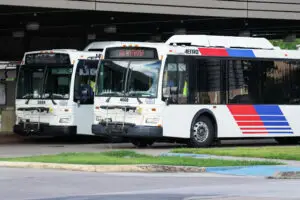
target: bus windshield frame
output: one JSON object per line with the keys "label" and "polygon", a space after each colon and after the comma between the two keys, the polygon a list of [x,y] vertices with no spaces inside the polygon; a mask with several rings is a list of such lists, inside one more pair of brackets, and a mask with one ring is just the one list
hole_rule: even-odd
{"label": "bus windshield frame", "polygon": [[[157,98],[158,94],[159,75],[160,75],[162,67],[162,60],[148,60],[136,59],[134,60],[101,60],[96,79],[96,91],[95,96],[100,97],[125,97],[153,98]],[[106,86],[110,84],[110,87]],[[141,90],[135,89],[137,88]]]}
{"label": "bus windshield frame", "polygon": [[[53,64],[49,65],[43,64],[35,64],[33,65],[22,65],[19,70],[17,84],[16,99],[49,99],[66,100],[70,99],[72,78],[73,70],[73,65],[60,65]],[[62,90],[64,92],[58,92]]]}

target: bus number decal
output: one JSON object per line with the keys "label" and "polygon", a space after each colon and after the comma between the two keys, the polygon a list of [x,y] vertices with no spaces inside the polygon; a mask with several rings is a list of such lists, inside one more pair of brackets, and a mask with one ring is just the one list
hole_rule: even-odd
{"label": "bus number decal", "polygon": [[194,55],[199,55],[199,50],[195,49],[186,49],[185,52],[185,54]]}

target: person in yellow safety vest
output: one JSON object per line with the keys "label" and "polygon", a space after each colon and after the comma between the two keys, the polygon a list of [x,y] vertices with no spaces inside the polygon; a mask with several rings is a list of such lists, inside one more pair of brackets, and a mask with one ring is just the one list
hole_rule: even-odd
{"label": "person in yellow safety vest", "polygon": [[95,91],[95,81],[90,80],[89,84],[93,91],[94,93]]}
{"label": "person in yellow safety vest", "polygon": [[184,97],[187,97],[188,95],[188,84],[187,79],[184,83],[183,94]]}

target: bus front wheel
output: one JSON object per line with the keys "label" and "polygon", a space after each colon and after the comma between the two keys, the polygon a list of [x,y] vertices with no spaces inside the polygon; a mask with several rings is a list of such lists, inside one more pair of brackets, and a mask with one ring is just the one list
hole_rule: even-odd
{"label": "bus front wheel", "polygon": [[209,147],[213,143],[215,135],[214,132],[214,126],[212,122],[208,117],[204,116],[200,116],[192,125],[191,130],[191,132],[189,144],[192,147]]}

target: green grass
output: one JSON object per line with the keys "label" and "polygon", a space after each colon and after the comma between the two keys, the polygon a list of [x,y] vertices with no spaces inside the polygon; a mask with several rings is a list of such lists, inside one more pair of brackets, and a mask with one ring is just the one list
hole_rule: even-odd
{"label": "green grass", "polygon": [[247,148],[243,147],[233,148],[226,148],[194,149],[183,148],[181,149],[173,149],[172,152],[175,153],[185,153],[204,154],[215,155],[226,156],[230,156],[251,157],[264,158],[273,159],[294,160],[300,160],[300,146],[296,146],[290,147],[286,146],[288,147],[259,147]]}
{"label": "green grass", "polygon": [[28,157],[12,158],[1,158],[0,160],[5,161],[11,161],[32,162],[55,163],[77,164],[98,165],[106,165],[111,164],[115,165],[134,164],[153,164],[185,166],[198,166],[202,167],[221,166],[234,166],[257,165],[268,165],[283,164],[278,162],[262,161],[243,161],[233,160],[211,159],[201,159],[182,157],[153,156],[141,154],[138,154],[132,151],[109,151],[111,152],[95,153],[64,153],[56,155],[48,155]]}

